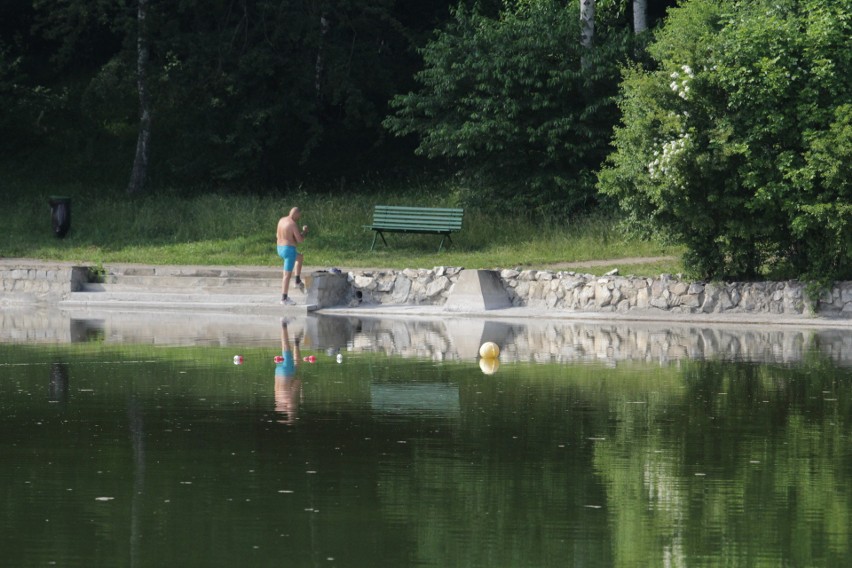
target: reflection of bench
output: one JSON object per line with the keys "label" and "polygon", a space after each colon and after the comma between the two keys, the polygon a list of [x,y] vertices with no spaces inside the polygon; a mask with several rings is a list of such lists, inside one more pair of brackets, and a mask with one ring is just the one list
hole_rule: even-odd
{"label": "reflection of bench", "polygon": [[375,205],[373,215],[372,224],[363,226],[376,232],[371,247],[371,252],[374,248],[376,239],[380,236],[387,247],[383,232],[390,232],[432,234],[439,234],[443,236],[438,251],[440,252],[445,240],[451,242],[450,233],[461,230],[464,210],[456,208],[430,208]]}

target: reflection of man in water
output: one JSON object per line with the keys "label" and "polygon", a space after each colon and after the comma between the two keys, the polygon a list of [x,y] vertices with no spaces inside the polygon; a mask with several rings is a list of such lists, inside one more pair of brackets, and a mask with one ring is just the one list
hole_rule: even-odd
{"label": "reflection of man in water", "polygon": [[290,424],[296,422],[301,396],[301,383],[299,379],[295,378],[296,368],[301,359],[300,354],[299,338],[295,338],[293,347],[291,348],[287,321],[282,318],[281,327],[281,342],[283,362],[276,364],[275,373],[275,410],[284,415],[279,422]]}

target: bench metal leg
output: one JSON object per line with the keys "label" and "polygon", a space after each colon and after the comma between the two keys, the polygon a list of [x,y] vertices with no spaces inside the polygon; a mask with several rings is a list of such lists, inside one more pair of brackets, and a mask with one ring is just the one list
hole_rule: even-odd
{"label": "bench metal leg", "polygon": [[387,243],[381,231],[376,231],[374,235],[374,238],[372,242],[371,249],[369,250],[373,251],[374,249],[375,244],[378,237],[381,236],[383,242],[387,247]]}
{"label": "bench metal leg", "polygon": [[447,240],[449,245],[453,243],[449,234],[444,234],[440,243],[438,251],[440,253],[442,249],[445,240]]}

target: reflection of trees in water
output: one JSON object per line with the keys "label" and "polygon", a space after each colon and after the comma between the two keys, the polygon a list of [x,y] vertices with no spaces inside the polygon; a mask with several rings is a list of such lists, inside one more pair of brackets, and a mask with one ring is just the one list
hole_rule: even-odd
{"label": "reflection of trees in water", "polygon": [[[138,565],[142,547],[142,532],[141,519],[144,515],[142,504],[145,480],[145,463],[144,422],[140,404],[135,396],[130,396],[127,408],[127,419],[132,451],[132,462],[133,484],[131,501],[130,530],[130,566]],[[48,390],[49,400],[67,403],[69,396],[70,380],[68,364],[56,362],[51,364],[49,386]]]}
{"label": "reflection of trees in water", "polygon": [[761,556],[774,565],[849,565],[852,553],[848,537],[852,521],[852,493],[849,489],[849,440],[852,433],[852,373],[837,368],[828,358],[810,354],[809,365],[792,367],[695,361],[683,367],[684,396],[678,401],[661,401],[651,392],[642,405],[626,397],[609,405],[614,418],[606,440],[595,445],[594,466],[607,488],[607,506],[614,533],[616,565],[685,565],[685,559],[710,555],[737,563]]}
{"label": "reflection of trees in water", "polygon": [[143,549],[141,540],[143,535],[141,520],[144,514],[143,499],[145,484],[146,456],[144,438],[144,421],[140,405],[135,396],[131,396],[127,408],[127,414],[133,458],[133,493],[131,499],[130,542],[130,560],[131,566],[139,565],[141,553]]}
{"label": "reflection of trees in water", "polygon": [[[438,425],[433,416],[422,424],[428,431],[412,437],[420,442],[405,444],[411,455],[405,462],[405,476],[390,468],[379,480],[381,504],[387,515],[402,510],[419,521],[411,527],[420,559],[452,559],[447,563],[460,566],[611,566],[611,548],[606,514],[589,506],[603,503],[606,496],[598,479],[590,475],[591,447],[587,438],[604,429],[607,422],[606,413],[590,412],[589,391],[580,382],[567,383],[547,378],[531,381],[508,372],[480,381],[471,381],[469,372],[459,375],[459,415]],[[452,443],[434,444],[436,439],[452,439]],[[448,530],[460,537],[447,539]]]}
{"label": "reflection of trees in water", "polygon": [[64,363],[52,363],[50,371],[49,392],[48,397],[50,401],[67,402],[68,398],[69,384],[69,374],[68,365]]}

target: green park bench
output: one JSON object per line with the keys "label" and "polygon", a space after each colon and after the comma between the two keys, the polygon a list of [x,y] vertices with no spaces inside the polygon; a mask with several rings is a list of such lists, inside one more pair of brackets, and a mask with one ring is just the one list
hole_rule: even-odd
{"label": "green park bench", "polygon": [[441,251],[445,240],[451,241],[450,233],[461,230],[464,210],[459,208],[432,208],[376,205],[373,212],[372,224],[363,226],[364,228],[374,230],[375,234],[370,250],[373,251],[377,239],[380,235],[383,242],[388,246],[383,233],[388,232],[428,234],[439,234],[443,236],[437,252]]}

